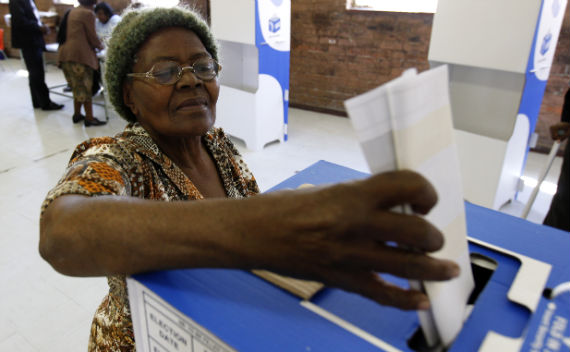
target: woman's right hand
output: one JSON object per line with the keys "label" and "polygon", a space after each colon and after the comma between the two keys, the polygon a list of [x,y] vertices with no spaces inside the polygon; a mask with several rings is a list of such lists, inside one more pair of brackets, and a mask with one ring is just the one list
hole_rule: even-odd
{"label": "woman's right hand", "polygon": [[251,260],[249,265],[296,277],[320,281],[328,285],[359,293],[383,304],[405,309],[426,309],[430,307],[427,297],[419,291],[406,290],[384,282],[376,273],[387,273],[408,279],[423,280],[447,280],[459,275],[459,267],[451,261],[435,259],[425,254],[440,249],[443,245],[443,237],[440,231],[420,216],[402,214],[390,210],[396,206],[409,204],[416,213],[425,214],[438,202],[436,192],[425,178],[411,171],[398,171],[373,176],[364,180],[327,187],[317,187],[294,191],[286,191],[254,197],[253,201],[268,202],[260,208],[256,206],[257,225],[249,231],[242,229],[239,245]]}

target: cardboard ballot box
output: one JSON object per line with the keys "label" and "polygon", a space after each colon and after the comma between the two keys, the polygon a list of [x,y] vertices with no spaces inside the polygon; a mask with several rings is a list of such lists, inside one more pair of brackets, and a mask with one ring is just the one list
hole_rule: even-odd
{"label": "cardboard ballot box", "polygon": [[[422,349],[417,314],[379,305],[358,295],[332,288],[324,288],[309,301],[304,301],[246,271],[214,269],[195,269],[165,271],[132,276],[127,282],[138,351],[304,351],[412,351]],[[570,351],[570,292],[561,293],[553,299],[548,298],[551,289],[570,279],[570,237],[568,233],[532,223],[471,204],[466,203],[466,211],[470,249],[477,286],[472,296],[473,309],[466,319],[462,330],[448,351]],[[321,160],[272,189],[297,188],[303,184],[328,184],[366,177],[366,174]],[[407,281],[382,274],[385,280],[407,287]]]}

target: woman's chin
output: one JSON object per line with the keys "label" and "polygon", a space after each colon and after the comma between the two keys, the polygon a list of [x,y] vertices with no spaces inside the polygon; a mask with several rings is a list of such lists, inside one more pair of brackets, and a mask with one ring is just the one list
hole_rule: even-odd
{"label": "woman's chin", "polygon": [[206,134],[211,128],[214,124],[214,120],[210,114],[193,114],[187,115],[185,114],[181,116],[177,115],[175,119],[173,120],[174,124],[172,128],[173,133],[180,136],[188,136],[190,135],[195,136],[199,135],[201,136]]}

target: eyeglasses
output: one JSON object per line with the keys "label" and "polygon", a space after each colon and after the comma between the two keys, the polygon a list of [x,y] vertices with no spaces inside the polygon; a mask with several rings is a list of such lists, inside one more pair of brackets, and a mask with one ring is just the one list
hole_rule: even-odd
{"label": "eyeglasses", "polygon": [[184,70],[189,70],[198,78],[204,81],[209,81],[215,78],[221,70],[221,66],[213,58],[201,58],[189,66],[180,66],[177,62],[171,61],[163,61],[156,63],[147,73],[130,73],[126,75],[129,77],[135,77],[148,79],[152,79],[157,83],[163,85],[172,85],[179,81],[183,74]]}

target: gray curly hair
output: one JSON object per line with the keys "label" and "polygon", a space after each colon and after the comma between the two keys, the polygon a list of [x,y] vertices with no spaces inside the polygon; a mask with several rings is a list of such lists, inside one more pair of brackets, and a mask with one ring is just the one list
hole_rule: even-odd
{"label": "gray curly hair", "polygon": [[218,62],[218,48],[217,43],[207,24],[197,12],[188,8],[178,6],[171,8],[156,7],[152,8],[131,8],[125,11],[122,19],[114,29],[108,44],[105,66],[105,81],[109,99],[117,112],[121,117],[130,122],[136,122],[136,117],[126,105],[123,100],[123,85],[128,73],[130,73],[135,62],[135,56],[142,44],[154,33],[163,28],[170,27],[183,27],[196,33],[211,56]]}

